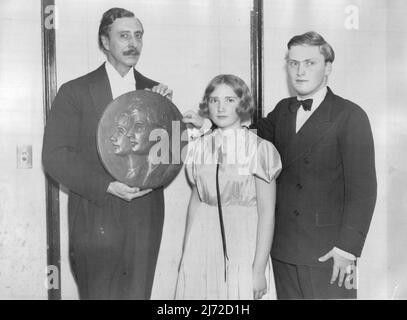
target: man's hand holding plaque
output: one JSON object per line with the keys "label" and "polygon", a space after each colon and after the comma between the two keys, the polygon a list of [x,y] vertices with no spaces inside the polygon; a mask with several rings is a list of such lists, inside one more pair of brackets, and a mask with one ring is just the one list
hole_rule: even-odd
{"label": "man's hand holding plaque", "polygon": [[125,184],[118,181],[110,182],[107,192],[120,198],[124,200],[129,201],[133,200],[133,199],[141,197],[151,192],[152,190],[153,189],[148,189],[140,190],[140,188],[136,187],[130,187]]}

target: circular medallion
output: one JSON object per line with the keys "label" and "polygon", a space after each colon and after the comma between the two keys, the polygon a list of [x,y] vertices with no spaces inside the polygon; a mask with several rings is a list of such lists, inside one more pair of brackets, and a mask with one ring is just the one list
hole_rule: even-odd
{"label": "circular medallion", "polygon": [[181,121],[182,115],[174,104],[168,99],[159,94],[144,90],[136,90],[120,96],[112,101],[106,108],[99,122],[97,133],[97,143],[99,155],[106,169],[116,180],[133,187],[145,188],[156,188],[168,185],[177,175],[182,167],[181,153],[187,142],[186,125]]}

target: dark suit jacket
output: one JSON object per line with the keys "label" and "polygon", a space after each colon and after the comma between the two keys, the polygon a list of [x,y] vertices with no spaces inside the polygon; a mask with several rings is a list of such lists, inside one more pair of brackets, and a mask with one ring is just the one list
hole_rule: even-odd
{"label": "dark suit jacket", "polygon": [[[104,64],[96,70],[84,76],[64,84],[60,88],[54,101],[45,130],[42,156],[45,171],[54,179],[69,189],[69,205],[68,209],[69,219],[70,255],[73,271],[78,285],[81,298],[89,299],[98,298],[106,299],[125,298],[145,299],[149,297],[154,274],[156,260],[160,243],[164,213],[163,189],[158,189],[143,197],[127,202],[106,192],[109,184],[114,180],[104,168],[97,152],[96,137],[98,123],[106,107],[112,100],[112,94]],[[157,84],[134,70],[137,89],[150,88]]]}
{"label": "dark suit jacket", "polygon": [[368,118],[364,111],[357,105],[336,95],[328,88],[328,92],[323,102],[299,131],[295,134],[296,114],[288,109],[294,98],[283,99],[267,117],[258,122],[258,134],[275,145],[282,158],[283,169],[277,181],[277,192],[275,232],[272,249],[272,257],[285,262],[300,265],[320,265],[318,258],[325,254],[335,246],[360,257],[375,206],[377,187],[376,181],[374,148],[372,134]]}

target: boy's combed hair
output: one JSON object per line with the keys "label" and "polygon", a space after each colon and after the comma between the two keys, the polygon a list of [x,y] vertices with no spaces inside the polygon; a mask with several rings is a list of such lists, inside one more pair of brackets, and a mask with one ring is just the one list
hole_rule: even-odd
{"label": "boy's combed hair", "polygon": [[223,84],[227,85],[232,88],[232,89],[240,100],[240,104],[236,111],[242,121],[245,121],[250,119],[255,109],[254,102],[252,95],[248,87],[244,81],[240,78],[234,75],[228,74],[221,74],[212,79],[205,89],[204,95],[199,107],[200,108],[199,113],[202,116],[208,118],[209,116],[208,100],[211,93],[215,90],[217,86]]}
{"label": "boy's combed hair", "polygon": [[332,63],[335,58],[335,54],[333,49],[331,46],[321,35],[314,31],[310,31],[300,35],[297,35],[290,39],[287,46],[289,50],[292,46],[302,45],[311,46],[318,46],[322,55],[324,56],[326,62]]}

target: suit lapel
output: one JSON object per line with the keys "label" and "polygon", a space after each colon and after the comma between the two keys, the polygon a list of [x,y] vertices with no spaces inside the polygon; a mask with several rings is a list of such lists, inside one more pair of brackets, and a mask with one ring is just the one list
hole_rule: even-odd
{"label": "suit lapel", "polygon": [[292,141],[295,136],[296,117],[296,113],[289,111],[289,105],[295,100],[295,96],[288,101],[287,107],[283,108],[281,117],[279,119],[279,127],[280,129],[278,135],[279,147],[280,153],[284,153],[284,152],[288,147]]}
{"label": "suit lapel", "polygon": [[148,83],[146,81],[145,77],[140,74],[134,67],[133,70],[136,83],[136,90],[142,90],[150,87]]}
{"label": "suit lapel", "polygon": [[97,113],[99,118],[101,117],[104,111],[107,106],[113,99],[110,85],[106,70],[105,71],[105,66],[104,64],[96,70],[91,80],[89,85],[91,97]]}
{"label": "suit lapel", "polygon": [[292,113],[294,118],[294,126],[291,126],[293,135],[287,147],[283,151],[283,167],[286,168],[298,159],[308,152],[310,152],[313,146],[321,140],[326,134],[328,130],[332,127],[334,123],[331,119],[331,103],[333,94],[328,87],[328,92],[324,100],[318,108],[305,123],[296,135],[295,132],[295,125],[296,113]]}

